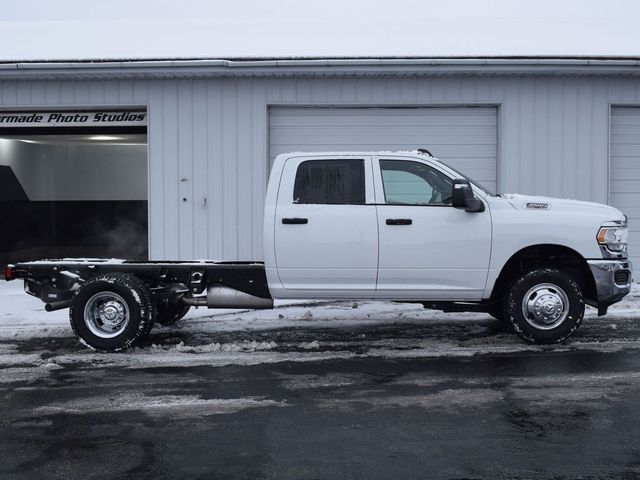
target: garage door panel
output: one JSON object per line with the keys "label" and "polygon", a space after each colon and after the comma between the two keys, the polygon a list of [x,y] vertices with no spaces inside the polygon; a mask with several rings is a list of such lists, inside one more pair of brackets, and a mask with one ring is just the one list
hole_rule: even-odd
{"label": "garage door panel", "polygon": [[338,116],[334,117],[293,117],[285,119],[281,122],[275,122],[271,124],[272,128],[295,126],[316,128],[320,119],[326,122],[331,121],[332,125],[336,127],[351,127],[359,123],[364,122],[372,128],[406,127],[409,128],[418,126],[427,127],[441,127],[445,121],[447,125],[463,127],[495,127],[496,123],[495,119],[483,117],[475,117],[472,119],[466,119],[463,123],[459,117],[448,117],[426,118],[418,119],[418,123],[410,121],[419,117],[405,118],[401,116],[392,116],[381,118],[373,118],[362,116]]}
{"label": "garage door panel", "polygon": [[442,120],[446,121],[447,125],[473,125],[477,126],[488,125],[496,125],[497,121],[492,113],[495,109],[478,109],[483,111],[483,115],[446,115],[440,112],[436,115],[408,115],[402,112],[390,113],[388,109],[377,109],[373,108],[368,113],[352,114],[348,111],[342,114],[317,115],[314,113],[289,115],[285,114],[272,115],[272,125],[278,127],[284,125],[294,124],[308,126],[318,124],[319,119],[329,119],[339,125],[352,125],[359,119],[366,119],[367,124],[375,126],[404,125],[430,125],[435,126],[442,125]]}
{"label": "garage door panel", "polygon": [[[614,108],[612,114],[616,114],[616,118],[612,117],[611,122],[611,127],[625,127],[629,126],[640,127],[640,120],[634,115],[621,115],[617,112],[614,111],[618,108]],[[624,107],[627,108],[632,108],[630,107]],[[623,131],[619,133],[624,133]]]}
{"label": "garage door panel", "polygon": [[622,211],[626,214],[628,209],[632,209],[636,207],[640,201],[640,194],[634,193],[612,193],[610,196],[610,203]]}
{"label": "garage door panel", "polygon": [[617,173],[624,173],[623,170],[631,169],[632,170],[636,169],[640,169],[640,165],[638,161],[638,156],[631,156],[625,157],[619,156],[615,156],[616,168],[611,172],[612,174]]}
{"label": "garage door panel", "polygon": [[[354,131],[348,128],[300,127],[274,129],[271,134],[272,144],[283,144],[287,142],[294,136],[298,142],[311,143],[317,140],[320,133],[334,138],[334,143],[353,143]],[[491,137],[496,128],[491,128],[481,131],[471,128],[466,129],[458,128],[454,134],[448,131],[438,132],[429,131],[429,136],[423,139],[421,143],[428,142],[430,146],[454,144],[459,145],[495,145],[495,140]],[[355,132],[361,143],[379,142],[381,135],[390,136],[392,135],[396,143],[413,143],[417,137],[425,136],[421,131],[412,131],[406,128],[393,127],[384,129],[382,132],[374,128],[366,132]]]}
{"label": "garage door panel", "polygon": [[[338,125],[354,125],[353,118],[365,118],[368,125],[385,125],[394,124],[415,125],[416,123],[435,126],[442,125],[441,119],[445,119],[446,124],[475,125],[497,125],[497,120],[495,114],[495,108],[426,108],[406,109],[400,108],[296,108],[277,107],[271,110],[271,126],[288,125],[292,123],[300,125],[315,125],[324,118],[328,118]],[[427,110],[437,110],[436,114],[429,113],[425,114]]]}
{"label": "garage door panel", "polygon": [[619,145],[613,144],[611,146],[611,153],[612,157],[621,156],[619,157],[637,158],[638,152],[640,148],[640,143],[636,144],[623,144]]}
{"label": "garage door panel", "polygon": [[[640,128],[640,124],[636,125],[631,124],[615,125],[612,122],[610,132],[611,139],[622,140],[621,144],[622,143],[639,143],[636,135]],[[612,145],[617,143],[619,142],[612,142]]]}
{"label": "garage door panel", "polygon": [[637,136],[637,132],[640,126],[625,126],[616,126],[616,133],[612,133],[611,137],[615,144],[636,144],[640,143]]}
{"label": "garage door panel", "polygon": [[614,107],[611,114],[610,175],[609,202],[628,216],[629,220],[629,254],[637,269],[640,264],[640,107]]}
{"label": "garage door panel", "polygon": [[278,154],[297,151],[403,151],[427,148],[437,157],[492,189],[496,188],[497,126],[496,109],[491,107],[371,108],[272,107],[270,111],[269,136],[271,162]]}
{"label": "garage door panel", "polygon": [[615,192],[620,185],[624,185],[625,183],[633,185],[635,189],[636,182],[640,179],[640,168],[629,168],[626,174],[624,172],[616,171],[612,172],[610,177],[612,181],[615,181],[615,186],[613,185],[611,186],[616,188],[616,190],[611,189],[612,192]]}
{"label": "garage door panel", "polygon": [[616,182],[615,186],[616,190],[611,190],[612,193],[615,193],[624,182],[634,185],[633,188],[635,188],[635,184],[640,178],[640,170],[635,169],[631,169],[627,175],[617,172],[611,174],[611,180]]}
{"label": "garage door panel", "polygon": [[[442,158],[443,160],[459,158],[464,159],[476,159],[481,158],[490,159],[494,159],[496,155],[496,149],[495,145],[433,145],[422,143],[384,143],[377,141],[378,142],[352,143],[345,143],[335,142],[331,144],[329,149],[327,144],[319,143],[305,143],[305,151],[342,150],[346,151],[367,150],[384,150],[388,151],[409,150],[413,150],[423,147],[428,148],[433,155]],[[291,143],[279,145],[275,143],[274,147],[279,148],[284,153],[294,151],[299,151],[300,144]]]}
{"label": "garage door panel", "polygon": [[[425,110],[438,110],[438,115],[443,116],[462,116],[466,117],[479,116],[485,116],[488,111],[494,110],[494,107],[462,107],[458,106],[446,107],[397,106],[389,107],[377,106],[379,107],[364,107],[360,106],[350,107],[317,107],[311,106],[303,107],[293,106],[291,107],[276,107],[273,112],[273,116],[303,116],[308,115],[317,117],[341,115],[342,116],[363,116],[367,117],[382,111],[386,116],[396,115],[400,115],[404,117],[410,117],[412,116],[423,117]],[[473,110],[464,111],[464,108],[473,108]]]}

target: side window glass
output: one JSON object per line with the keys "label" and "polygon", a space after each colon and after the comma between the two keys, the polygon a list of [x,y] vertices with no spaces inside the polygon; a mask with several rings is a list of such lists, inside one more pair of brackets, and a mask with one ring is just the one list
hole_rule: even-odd
{"label": "side window glass", "polygon": [[301,204],[365,204],[365,183],[364,160],[311,160],[302,162],[297,169],[294,187],[293,202]]}
{"label": "side window glass", "polygon": [[422,163],[410,161],[392,160],[380,160],[380,164],[386,204],[419,205],[451,205],[452,180],[442,173]]}

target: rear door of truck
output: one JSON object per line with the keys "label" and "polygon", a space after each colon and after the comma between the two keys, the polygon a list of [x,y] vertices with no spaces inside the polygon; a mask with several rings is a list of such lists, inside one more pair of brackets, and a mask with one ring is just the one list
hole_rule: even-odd
{"label": "rear door of truck", "polygon": [[278,193],[275,220],[275,253],[278,276],[284,288],[290,292],[298,290],[307,294],[315,292],[322,297],[323,292],[336,295],[375,290],[378,258],[378,234],[376,208],[374,204],[373,181],[371,158],[367,156],[323,157],[292,157],[285,162]]}

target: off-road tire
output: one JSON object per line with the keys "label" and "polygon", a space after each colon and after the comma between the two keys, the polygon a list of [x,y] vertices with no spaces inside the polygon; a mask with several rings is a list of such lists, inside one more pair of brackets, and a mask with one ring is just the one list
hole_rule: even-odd
{"label": "off-road tire", "polygon": [[[505,311],[508,320],[517,334],[526,341],[539,344],[559,343],[571,336],[580,325],[584,315],[585,306],[581,289],[575,280],[568,274],[553,267],[540,267],[525,272],[516,279],[507,293]],[[560,288],[567,298],[566,317],[556,326],[550,329],[538,328],[525,318],[525,313],[523,309],[523,301],[528,292],[535,287],[544,284],[548,284]]]}
{"label": "off-road tire", "polygon": [[[151,294],[145,283],[133,275],[122,273],[111,273],[97,276],[86,281],[78,290],[73,298],[69,313],[71,326],[74,332],[81,342],[93,349],[103,352],[116,352],[124,350],[134,345],[136,341],[148,334],[153,325],[153,303]],[[90,321],[85,318],[85,308],[94,296],[103,292],[107,294],[114,293],[125,302],[128,312],[128,320],[118,335],[111,338],[104,338],[92,332],[89,326]]]}

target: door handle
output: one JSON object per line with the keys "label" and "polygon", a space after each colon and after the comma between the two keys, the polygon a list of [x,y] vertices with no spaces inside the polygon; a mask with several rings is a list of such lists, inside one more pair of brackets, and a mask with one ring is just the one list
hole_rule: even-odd
{"label": "door handle", "polygon": [[305,218],[282,218],[282,224],[307,224],[309,219]]}
{"label": "door handle", "polygon": [[412,219],[405,219],[402,218],[398,219],[386,219],[386,224],[389,225],[411,225],[412,223]]}

